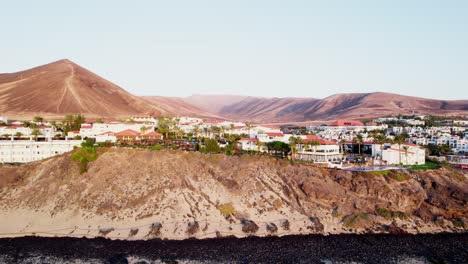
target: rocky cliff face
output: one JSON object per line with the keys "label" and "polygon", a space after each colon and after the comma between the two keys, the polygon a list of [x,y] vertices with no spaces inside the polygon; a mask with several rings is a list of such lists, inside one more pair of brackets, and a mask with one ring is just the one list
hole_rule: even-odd
{"label": "rocky cliff face", "polygon": [[419,232],[466,231],[468,227],[468,177],[461,172],[443,168],[432,171],[410,171],[379,174],[331,170],[277,160],[267,157],[211,155],[190,152],[120,149],[100,149],[99,159],[89,164],[88,172],[80,175],[78,166],[67,154],[40,162],[19,166],[0,166],[0,233],[4,236],[17,236],[35,233],[39,235],[102,236],[127,239],[168,238],[175,239],[212,237],[216,236],[277,235],[306,233]]}

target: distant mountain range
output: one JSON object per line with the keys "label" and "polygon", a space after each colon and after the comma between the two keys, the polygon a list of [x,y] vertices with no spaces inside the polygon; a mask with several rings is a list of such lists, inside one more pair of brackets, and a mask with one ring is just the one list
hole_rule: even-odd
{"label": "distant mountain range", "polygon": [[[259,122],[289,122],[294,121],[298,122],[314,120],[359,119],[389,115],[406,114],[427,114],[450,115],[468,115],[468,100],[462,100],[452,101],[421,98],[388,93],[377,92],[374,93],[336,94],[323,99],[309,98],[272,98],[229,96],[194,96],[185,98],[184,101],[193,103],[200,108],[227,118],[234,119],[249,120]],[[212,103],[212,101],[223,102],[229,102],[220,107]]]}
{"label": "distant mountain range", "polygon": [[155,96],[135,96],[109,81],[66,59],[19,72],[0,74],[0,115],[5,115],[11,118],[29,118],[35,115],[41,115],[47,118],[57,118],[70,113],[82,113],[89,117],[121,118],[136,115],[193,116],[214,119],[228,119],[259,122],[298,122],[314,120],[330,120],[347,118],[359,119],[386,115],[413,114],[468,115],[468,100],[449,101],[420,98],[387,93],[372,93],[338,94],[322,99],[310,98],[270,98],[229,95],[195,95],[183,98]]}

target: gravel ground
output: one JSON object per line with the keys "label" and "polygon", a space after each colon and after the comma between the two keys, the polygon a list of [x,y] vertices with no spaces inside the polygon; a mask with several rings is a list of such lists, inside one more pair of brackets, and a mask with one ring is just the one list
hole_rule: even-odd
{"label": "gravel ground", "polygon": [[468,263],[468,234],[437,234],[433,235],[407,235],[403,236],[383,235],[337,235],[323,236],[317,235],[274,237],[261,238],[253,237],[240,239],[232,238],[175,241],[161,240],[139,241],[119,241],[100,238],[95,239],[75,238],[42,238],[38,237],[8,238],[0,239],[0,263]]}

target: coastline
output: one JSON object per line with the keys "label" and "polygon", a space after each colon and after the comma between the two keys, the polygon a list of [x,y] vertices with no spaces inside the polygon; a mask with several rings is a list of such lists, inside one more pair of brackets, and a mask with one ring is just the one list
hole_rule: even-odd
{"label": "coastline", "polygon": [[322,236],[324,235],[298,235],[278,237],[258,237],[236,238],[231,237],[206,239],[168,240],[154,239],[146,241],[136,241],[114,240],[102,238],[89,239],[83,238],[50,238],[38,237],[0,238],[0,260],[26,263],[39,257],[51,263],[74,263],[78,260],[93,263],[122,263],[124,259],[128,261],[164,262],[197,263],[239,262],[244,263],[250,262],[263,263],[273,262],[316,263],[356,262],[365,263],[389,263],[413,261],[417,263],[461,263],[468,258],[468,233],[457,234],[441,233],[437,234],[400,235],[368,234],[363,235],[349,234]]}

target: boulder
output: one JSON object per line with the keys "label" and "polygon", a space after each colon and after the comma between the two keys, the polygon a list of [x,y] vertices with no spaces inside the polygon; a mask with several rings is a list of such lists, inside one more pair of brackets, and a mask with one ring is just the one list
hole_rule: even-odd
{"label": "boulder", "polygon": [[161,231],[162,225],[161,223],[157,222],[153,223],[152,223],[150,227],[150,230],[147,236],[150,237],[155,237],[159,236]]}
{"label": "boulder", "polygon": [[290,229],[290,221],[289,223],[288,219],[281,219],[280,222],[280,226],[284,229],[282,230],[289,231]]}
{"label": "boulder", "polygon": [[187,228],[186,233],[190,236],[191,236],[198,232],[200,227],[199,228],[199,223],[196,221],[192,221],[187,224]]}
{"label": "boulder", "polygon": [[244,219],[242,220],[241,221],[242,227],[242,231],[245,233],[255,233],[257,232],[259,228],[257,224],[254,221],[250,220]]}
{"label": "boulder", "polygon": [[267,223],[266,226],[266,230],[270,233],[277,233],[278,229],[277,225],[273,223]]}
{"label": "boulder", "polygon": [[137,228],[133,228],[131,229],[130,229],[129,233],[129,237],[133,237],[134,236],[138,233],[139,229]]}
{"label": "boulder", "polygon": [[307,228],[312,231],[315,232],[319,233],[324,231],[324,227],[320,220],[316,217],[314,216],[310,216],[309,219],[312,224],[313,225],[308,226]]}
{"label": "boulder", "polygon": [[114,228],[110,227],[106,227],[104,228],[99,228],[99,235],[104,236],[108,235],[110,232],[114,231]]}

